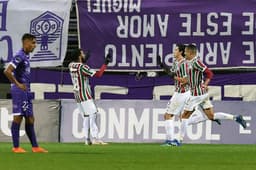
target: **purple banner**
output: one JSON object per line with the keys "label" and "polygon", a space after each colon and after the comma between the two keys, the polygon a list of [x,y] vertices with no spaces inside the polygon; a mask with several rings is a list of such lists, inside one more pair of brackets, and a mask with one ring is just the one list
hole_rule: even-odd
{"label": "purple banner", "polygon": [[[93,95],[97,99],[140,99],[169,100],[174,91],[173,81],[169,76],[153,77],[142,77],[139,79],[134,75],[111,75],[106,73],[100,78],[91,78],[90,83]],[[215,74],[214,77],[210,83],[209,92],[212,100],[229,100],[252,101],[256,101],[256,75],[253,71],[252,73],[241,73],[219,74]],[[49,71],[40,69],[32,69],[31,86],[35,99],[74,99],[73,88],[70,76],[68,72]],[[7,92],[6,89],[5,91],[1,91],[1,93]]]}
{"label": "purple banner", "polygon": [[[129,74],[125,75],[113,75],[105,73],[101,78],[91,78],[90,83],[93,95],[97,99],[128,99],[165,100],[169,100],[174,91],[174,83],[172,79],[166,75],[158,77],[149,77],[143,76],[139,78],[138,76]],[[227,100],[250,101],[256,101],[256,75],[254,71],[250,73],[239,73],[219,74],[215,74],[210,83],[209,92],[212,100]],[[68,72],[51,71],[40,69],[31,69],[31,88],[34,95],[34,99],[74,99],[73,88],[70,76]],[[6,98],[10,92],[9,84],[2,84],[2,80],[0,80],[0,98]]]}
{"label": "purple banner", "polygon": [[157,0],[151,1],[147,0],[127,0],[123,1],[119,0],[112,1],[100,0],[77,0],[79,22],[80,44],[82,49],[91,51],[92,56],[88,63],[92,68],[99,68],[103,61],[107,51],[112,51],[113,55],[113,60],[109,65],[109,69],[121,71],[144,70],[158,70],[156,63],[156,57],[158,54],[162,56],[164,62],[168,65],[172,65],[172,51],[176,43],[195,43],[198,47],[198,55],[206,65],[212,68],[255,68],[255,42],[256,38],[255,33],[255,22],[256,0],[231,0],[217,1],[204,0],[188,1],[182,0],[178,1],[170,0]]}

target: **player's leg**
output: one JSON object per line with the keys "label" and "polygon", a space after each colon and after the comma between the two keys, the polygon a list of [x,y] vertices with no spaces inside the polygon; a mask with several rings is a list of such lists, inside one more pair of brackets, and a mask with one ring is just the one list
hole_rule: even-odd
{"label": "player's leg", "polygon": [[98,127],[96,122],[97,114],[98,113],[97,110],[96,105],[95,105],[93,100],[89,100],[81,102],[83,108],[89,116],[89,122],[90,134],[92,137],[92,144],[108,144],[104,142],[100,140],[99,141],[98,134],[99,132]]}
{"label": "player's leg", "polygon": [[247,126],[246,122],[241,115],[236,115],[236,116],[229,113],[219,112],[214,113],[213,107],[208,107],[210,106],[206,103],[204,107],[204,111],[210,120],[233,120],[240,124],[243,128],[246,128]]}
{"label": "player's leg", "polygon": [[184,138],[186,134],[186,130],[188,125],[188,121],[190,117],[195,110],[195,109],[199,104],[201,101],[201,99],[197,96],[189,96],[185,102],[184,110],[181,116],[181,123],[180,136],[180,140],[184,140],[182,139]]}
{"label": "player's leg", "polygon": [[176,139],[178,138],[174,136],[174,120],[175,116],[179,118],[180,120],[180,115],[183,110],[185,103],[185,102],[190,95],[190,93],[189,91],[184,93],[179,93],[175,92],[169,102],[168,101],[166,112],[164,116],[165,122],[166,138],[165,145],[172,145],[173,141],[179,141]]}
{"label": "player's leg", "polygon": [[209,99],[208,97],[205,101],[200,104],[200,105],[202,108],[204,112],[208,118],[209,120],[222,119],[228,119],[233,120],[234,116],[233,118],[233,115],[224,113],[222,112],[214,113],[213,108],[213,106],[210,100]]}
{"label": "player's leg", "polygon": [[98,134],[99,132],[97,124],[97,117],[98,113],[94,113],[94,114],[89,115],[90,128],[90,132],[93,139],[92,142],[92,144],[96,144],[105,145],[109,143],[103,142],[103,141],[99,139],[99,135]]}
{"label": "player's leg", "polygon": [[93,141],[97,141],[98,139],[98,128],[96,122],[96,113],[92,114],[90,114],[89,117],[90,131],[90,133],[92,137]]}
{"label": "player's leg", "polygon": [[11,130],[12,136],[13,146],[12,151],[16,153],[22,153],[27,152],[22,148],[20,147],[19,142],[19,135],[20,127],[23,117],[24,116],[19,115],[15,115],[13,118],[12,124],[11,126]]}
{"label": "player's leg", "polygon": [[174,125],[173,114],[171,114],[165,113],[164,117],[165,123],[166,139],[165,144],[168,145],[170,144],[171,140],[173,140],[174,129]]}
{"label": "player's leg", "polygon": [[90,128],[89,123],[89,115],[85,112],[86,106],[87,105],[83,104],[83,102],[77,102],[77,106],[81,114],[82,112],[83,116],[83,126],[85,138],[84,139],[85,145],[89,145],[93,144],[91,142],[89,131]]}
{"label": "player's leg", "polygon": [[207,116],[203,113],[201,112],[203,111],[199,110],[199,108],[196,108],[193,112],[192,114],[187,121],[187,125],[189,125],[187,126],[195,124],[208,120]]}
{"label": "player's leg", "polygon": [[34,116],[32,115],[25,117],[25,130],[28,137],[32,146],[32,152],[39,153],[45,153],[49,152],[47,150],[43,148],[38,145],[36,136],[34,126]]}
{"label": "player's leg", "polygon": [[34,126],[35,118],[34,118],[32,102],[30,98],[28,98],[27,102],[27,106],[25,111],[24,109],[25,117],[25,130],[28,137],[32,146],[32,152],[43,153],[49,152],[43,148],[39,147],[37,140]]}
{"label": "player's leg", "polygon": [[174,119],[173,121],[174,114],[171,114],[176,111],[178,106],[177,93],[175,92],[169,102],[167,103],[166,112],[164,115],[165,126],[166,136],[166,140],[164,144],[165,145],[167,146],[170,145],[171,142],[174,138]]}
{"label": "player's leg", "polygon": [[84,115],[83,123],[85,138],[85,145],[91,145],[92,144],[90,138],[89,130],[90,128],[89,123],[90,125],[89,120],[89,115]]}
{"label": "player's leg", "polygon": [[19,135],[20,127],[23,117],[23,113],[22,109],[24,104],[24,93],[17,91],[12,91],[12,97],[13,115],[13,119],[11,127],[11,132],[12,136],[13,146],[12,151],[16,153],[22,153],[27,152],[22,148],[20,146],[19,139]]}
{"label": "player's leg", "polygon": [[192,115],[189,119],[188,121],[188,125],[195,124],[208,120],[208,119],[214,121],[218,124],[220,125],[221,123],[219,119],[213,119],[211,114],[209,111],[209,113],[204,111],[206,107],[207,108],[212,108],[213,106],[210,101],[209,98],[208,94],[206,94],[199,96],[195,96],[195,101],[194,101],[197,105],[197,106]]}
{"label": "player's leg", "polygon": [[34,126],[34,117],[32,116],[28,116],[30,117],[25,117],[25,131],[29,139],[32,146],[33,147],[38,147],[38,145],[35,133]]}
{"label": "player's leg", "polygon": [[25,118],[25,131],[29,139],[32,146],[33,147],[38,147],[38,145],[35,132],[34,127],[34,122],[35,120],[33,114],[32,102],[31,100],[27,100],[27,105],[25,110],[24,108]]}
{"label": "player's leg", "polygon": [[185,110],[184,110],[181,116],[181,120],[180,135],[180,141],[181,143],[184,138],[185,137],[188,124],[188,120],[191,115],[192,115],[193,111]]}

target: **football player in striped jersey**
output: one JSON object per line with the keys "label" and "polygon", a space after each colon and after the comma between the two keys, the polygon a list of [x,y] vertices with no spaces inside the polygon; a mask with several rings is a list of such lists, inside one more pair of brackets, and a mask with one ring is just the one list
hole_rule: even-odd
{"label": "football player in striped jersey", "polygon": [[[95,144],[108,144],[99,139],[98,134],[98,128],[96,122],[96,118],[98,111],[91,93],[91,90],[89,82],[89,78],[92,77],[101,77],[106,69],[108,64],[111,60],[113,55],[109,54],[108,54],[105,59],[105,63],[101,66],[100,70],[96,71],[91,69],[88,65],[84,64],[88,58],[81,49],[74,49],[69,59],[70,64],[69,62],[68,66],[73,85],[73,90],[75,99],[77,103],[77,105],[81,113],[83,113],[84,117],[84,123],[83,121],[85,133],[85,143],[86,145]],[[92,139],[90,137],[91,135]]]}
{"label": "football player in striped jersey", "polygon": [[[185,47],[185,54],[188,65],[188,73],[187,71],[188,76],[186,79],[180,78],[185,82],[183,83],[187,82],[190,86],[191,95],[188,100],[185,104],[184,111],[182,115],[182,121],[181,128],[187,127],[188,120],[189,121],[193,121],[193,119],[189,119],[193,112],[193,114],[198,111],[195,107],[201,107],[206,116],[205,117],[201,117],[200,121],[204,121],[208,119],[213,120],[222,120],[220,119],[227,120],[233,120],[240,124],[243,128],[247,128],[246,122],[241,115],[236,115],[236,116],[231,114],[222,112],[218,112],[214,113],[213,109],[213,105],[209,99],[208,89],[208,85],[213,76],[213,74],[211,70],[197,57],[197,48],[195,45],[191,44]],[[204,80],[204,76],[206,77]]]}
{"label": "football player in striped jersey", "polygon": [[158,63],[170,77],[174,79],[174,82],[175,90],[173,95],[167,104],[166,111],[164,115],[165,124],[166,136],[166,140],[164,144],[162,145],[166,146],[179,145],[179,144],[176,138],[175,140],[174,133],[174,116],[178,116],[180,119],[180,116],[183,110],[185,103],[185,101],[189,98],[190,94],[189,88],[188,84],[187,84],[181,81],[186,78],[187,78],[187,65],[186,61],[184,57],[185,47],[185,45],[181,44],[177,44],[173,52],[174,56],[174,60],[172,68],[168,68],[161,63],[161,60],[159,55],[158,58]]}

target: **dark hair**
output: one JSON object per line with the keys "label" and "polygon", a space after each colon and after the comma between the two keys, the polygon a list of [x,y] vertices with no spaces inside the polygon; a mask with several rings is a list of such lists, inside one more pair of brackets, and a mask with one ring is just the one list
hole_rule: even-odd
{"label": "dark hair", "polygon": [[73,49],[70,54],[68,54],[65,58],[63,62],[63,66],[66,67],[70,64],[69,63],[73,62],[78,61],[79,57],[81,54],[81,49],[79,48],[75,48],[77,49]]}
{"label": "dark hair", "polygon": [[196,45],[192,44],[190,44],[186,46],[186,48],[196,54],[197,50],[197,49]]}
{"label": "dark hair", "polygon": [[183,44],[177,44],[176,47],[178,47],[179,51],[182,52],[182,56],[185,57],[185,47],[187,47]]}
{"label": "dark hair", "polygon": [[27,39],[32,40],[37,38],[33,35],[28,33],[25,33],[22,37],[22,41],[26,40]]}
{"label": "dark hair", "polygon": [[78,61],[79,57],[81,54],[81,49],[79,48],[75,48],[77,49],[72,50],[70,57],[70,60],[73,61]]}

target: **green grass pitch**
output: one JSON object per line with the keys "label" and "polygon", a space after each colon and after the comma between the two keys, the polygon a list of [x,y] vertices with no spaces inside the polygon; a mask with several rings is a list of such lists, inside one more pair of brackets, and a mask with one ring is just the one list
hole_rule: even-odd
{"label": "green grass pitch", "polygon": [[0,143],[0,169],[3,170],[186,170],[256,170],[256,145],[230,145],[208,144],[185,144],[180,147],[168,147],[160,146],[160,144],[140,144],[114,143],[104,146],[86,146],[81,143],[41,143],[41,146],[49,150],[49,153],[32,153],[31,150],[30,144],[21,144],[21,146],[29,152],[22,154],[15,154],[11,152],[12,143]]}

